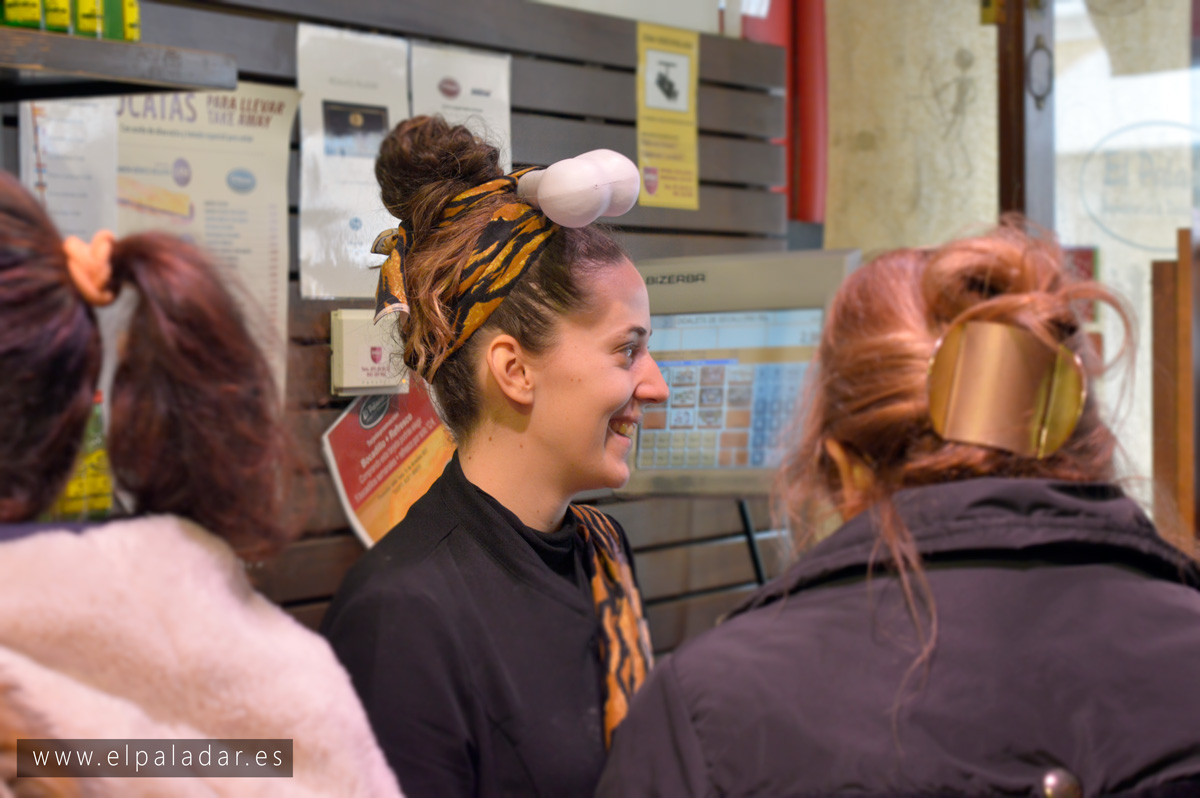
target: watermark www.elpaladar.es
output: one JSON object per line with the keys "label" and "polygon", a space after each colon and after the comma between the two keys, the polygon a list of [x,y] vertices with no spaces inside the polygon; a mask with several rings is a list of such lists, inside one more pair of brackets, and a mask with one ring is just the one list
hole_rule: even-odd
{"label": "watermark www.elpaladar.es", "polygon": [[194,778],[199,777],[290,778],[293,774],[293,741],[289,739],[17,739],[17,777],[55,778],[156,777]]}

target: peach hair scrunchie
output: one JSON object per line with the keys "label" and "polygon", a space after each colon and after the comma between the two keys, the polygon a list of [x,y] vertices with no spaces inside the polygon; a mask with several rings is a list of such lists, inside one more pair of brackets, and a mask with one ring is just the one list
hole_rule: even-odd
{"label": "peach hair scrunchie", "polygon": [[109,229],[96,232],[91,242],[87,243],[75,236],[71,236],[64,240],[63,247],[69,273],[78,291],[89,304],[96,307],[106,306],[114,301],[115,295],[110,286],[112,273],[111,256],[115,240],[114,234]]}

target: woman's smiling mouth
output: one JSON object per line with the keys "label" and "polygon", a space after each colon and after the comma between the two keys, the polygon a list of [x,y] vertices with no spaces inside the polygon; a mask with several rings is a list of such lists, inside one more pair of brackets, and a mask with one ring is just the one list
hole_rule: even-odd
{"label": "woman's smiling mouth", "polygon": [[636,430],[637,426],[636,422],[621,420],[612,420],[609,424],[609,429],[617,434],[628,438],[632,438]]}

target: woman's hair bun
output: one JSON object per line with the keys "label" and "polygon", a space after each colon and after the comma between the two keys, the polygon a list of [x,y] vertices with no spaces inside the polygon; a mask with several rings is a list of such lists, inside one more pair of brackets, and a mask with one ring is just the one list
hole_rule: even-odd
{"label": "woman's hair bun", "polygon": [[1052,238],[1032,236],[1011,218],[1006,220],[989,235],[957,241],[928,254],[929,261],[924,274],[923,287],[931,322],[940,325],[950,324],[967,312],[986,304],[1014,309],[1014,302],[1031,310],[1035,306],[1056,316],[1070,312],[1069,298],[1058,296],[1067,281],[1062,252]]}
{"label": "woman's hair bun", "polygon": [[445,204],[462,191],[501,176],[498,149],[478,139],[466,126],[452,125],[440,116],[418,116],[399,123],[382,142],[375,166],[376,178],[380,187],[383,204],[394,217],[411,222],[415,230],[427,229],[433,225]]}

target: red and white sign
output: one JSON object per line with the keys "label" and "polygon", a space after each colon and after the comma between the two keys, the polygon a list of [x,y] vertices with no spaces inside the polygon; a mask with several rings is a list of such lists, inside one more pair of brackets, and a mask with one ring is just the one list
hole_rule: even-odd
{"label": "red and white sign", "polygon": [[654,195],[658,187],[658,171],[657,167],[652,167],[648,166],[643,168],[644,182],[647,193]]}
{"label": "red and white sign", "polygon": [[372,545],[403,519],[409,509],[441,474],[454,452],[453,441],[439,419],[422,381],[414,380],[407,394],[362,396],[355,400],[322,437],[323,452],[348,519],[366,546]]}

